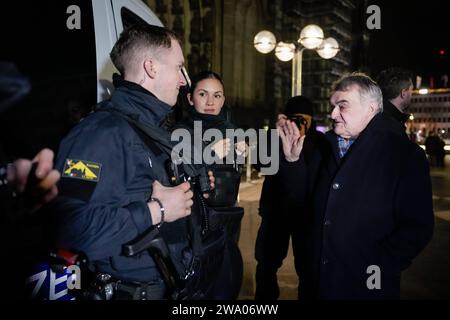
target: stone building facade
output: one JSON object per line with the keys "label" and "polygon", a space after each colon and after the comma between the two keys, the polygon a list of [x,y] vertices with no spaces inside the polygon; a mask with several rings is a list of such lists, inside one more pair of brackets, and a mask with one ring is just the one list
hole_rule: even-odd
{"label": "stone building facade", "polygon": [[303,57],[303,94],[311,98],[316,104],[317,119],[321,122],[327,123],[328,103],[331,83],[344,73],[356,68],[360,69],[364,62],[360,59],[355,67],[351,56],[360,57],[364,55],[364,37],[361,25],[365,1],[348,0],[178,0],[144,0],[158,16],[165,26],[172,29],[182,36],[187,68],[190,74],[194,74],[201,70],[210,69],[222,75],[225,86],[226,103],[231,109],[235,120],[240,126],[259,128],[273,122],[276,114],[282,110],[284,104],[291,95],[291,62],[282,62],[276,59],[273,52],[265,55],[257,52],[253,45],[253,38],[259,31],[264,29],[272,31],[279,41],[295,42],[303,26],[312,23],[320,25],[323,29],[326,37],[333,36],[339,43],[341,50],[335,58],[328,60],[321,59],[314,50],[305,50]]}

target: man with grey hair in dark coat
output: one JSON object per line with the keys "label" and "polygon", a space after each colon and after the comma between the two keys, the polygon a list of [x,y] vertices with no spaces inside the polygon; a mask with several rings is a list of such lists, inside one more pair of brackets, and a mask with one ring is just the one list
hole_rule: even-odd
{"label": "man with grey hair in dark coat", "polygon": [[[377,84],[365,74],[354,73],[343,77],[335,83],[331,97],[333,130],[327,133],[331,153],[324,153],[309,198],[309,204],[313,213],[308,224],[306,251],[306,269],[303,275],[303,287],[300,292],[303,298],[322,299],[399,299],[401,272],[405,270],[431,239],[434,223],[431,184],[428,165],[424,152],[415,144],[409,141],[406,136],[389,129],[393,120],[382,116],[382,94]],[[287,120],[278,126],[286,160],[279,168],[285,185],[296,185],[296,177],[302,166],[301,153],[304,139],[293,122]]]}

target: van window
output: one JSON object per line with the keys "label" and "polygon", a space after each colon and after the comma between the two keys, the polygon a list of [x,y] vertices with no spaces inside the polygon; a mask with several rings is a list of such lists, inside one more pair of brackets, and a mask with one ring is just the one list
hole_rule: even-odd
{"label": "van window", "polygon": [[32,88],[30,93],[24,100],[0,115],[0,128],[1,144],[8,156],[31,156],[43,147],[49,147],[56,151],[62,137],[83,117],[88,113],[96,101],[97,80],[94,26],[91,0],[60,0],[51,2],[43,1],[30,1],[25,4],[21,1],[7,2],[0,12],[0,29],[3,45],[0,51],[0,60],[13,62],[22,74],[29,78]]}
{"label": "van window", "polygon": [[125,7],[122,7],[121,10],[121,15],[123,26],[124,30],[125,29],[132,25],[139,24],[148,24],[144,20],[134,13]]}

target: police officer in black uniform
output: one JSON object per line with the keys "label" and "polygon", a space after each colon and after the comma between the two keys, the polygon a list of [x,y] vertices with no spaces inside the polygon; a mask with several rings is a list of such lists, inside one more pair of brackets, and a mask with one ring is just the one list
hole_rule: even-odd
{"label": "police officer in black uniform", "polygon": [[60,196],[54,207],[57,227],[56,243],[58,247],[84,253],[89,261],[89,269],[95,272],[97,280],[103,283],[113,283],[114,292],[101,292],[101,299],[163,299],[167,297],[166,286],[153,256],[146,250],[132,257],[124,256],[123,246],[142,236],[150,227],[157,225],[170,251],[170,255],[177,269],[180,273],[188,267],[189,245],[185,219],[191,212],[193,194],[187,181],[173,188],[170,183],[166,167],[169,155],[163,151],[158,143],[145,138],[141,131],[132,125],[127,119],[133,119],[151,130],[164,131],[163,124],[168,113],[176,102],[180,87],[186,84],[182,71],[184,60],[179,40],[173,32],[161,27],[145,25],[135,25],[124,30],[111,52],[111,59],[121,74],[114,77],[115,90],[110,99],[98,105],[98,111],[88,116],[67,135],[61,143],[55,166],[61,171]]}

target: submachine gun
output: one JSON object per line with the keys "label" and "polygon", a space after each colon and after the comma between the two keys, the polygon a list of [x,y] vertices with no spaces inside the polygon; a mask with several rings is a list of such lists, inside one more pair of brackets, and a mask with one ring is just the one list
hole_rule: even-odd
{"label": "submachine gun", "polygon": [[[193,300],[202,298],[201,292],[197,292],[189,287],[189,278],[194,276],[196,260],[193,256],[189,269],[184,272],[180,272],[177,268],[173,260],[168,247],[157,226],[153,226],[136,240],[123,246],[123,254],[128,257],[134,256],[146,250],[148,250],[158,267],[167,288],[169,298],[175,300],[182,300],[189,299]],[[133,128],[137,131],[140,136],[144,135],[159,146],[163,151],[172,156],[171,166],[172,184],[178,184],[189,180],[192,190],[196,190],[200,194],[211,192],[207,168],[202,165],[191,165],[189,159],[182,159],[185,157],[191,157],[191,155],[172,155],[173,144],[170,139],[169,133],[158,127],[151,127],[139,121],[131,115],[127,115],[114,110],[107,111],[127,120]],[[197,249],[201,240],[199,236],[193,235],[190,240],[196,243]],[[198,225],[199,223],[198,218],[191,214],[190,223]]]}
{"label": "submachine gun", "polygon": [[153,227],[148,231],[138,240],[130,244],[124,245],[123,252],[126,256],[131,257],[136,255],[145,250],[148,250],[152,257],[155,261],[164,280],[166,286],[171,300],[183,300],[190,298],[186,286],[186,278],[183,278],[179,273],[173,261],[168,247],[166,243],[159,233],[159,227]]}

